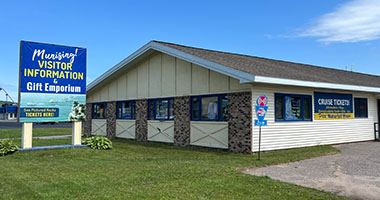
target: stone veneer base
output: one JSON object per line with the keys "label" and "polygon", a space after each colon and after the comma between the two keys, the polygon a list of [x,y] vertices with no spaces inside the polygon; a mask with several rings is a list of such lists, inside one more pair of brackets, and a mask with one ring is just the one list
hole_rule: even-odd
{"label": "stone veneer base", "polygon": [[251,154],[252,152],[252,108],[251,103],[252,105],[252,99],[251,92],[241,92],[239,93],[232,93],[228,94],[228,110],[229,114],[228,129],[228,149],[230,152]]}

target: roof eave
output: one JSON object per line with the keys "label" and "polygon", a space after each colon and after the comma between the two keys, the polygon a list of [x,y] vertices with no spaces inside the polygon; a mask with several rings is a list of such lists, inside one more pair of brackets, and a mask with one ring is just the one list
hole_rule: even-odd
{"label": "roof eave", "polygon": [[[259,76],[255,76],[255,80],[250,83],[257,83],[276,84],[280,85],[297,86],[307,87],[318,88],[331,89],[342,90],[357,91],[375,93],[380,93],[380,88],[376,87],[361,86],[353,85],[338,84],[334,83],[318,82],[307,81],[278,78]],[[250,82],[246,82],[244,83],[248,83]]]}

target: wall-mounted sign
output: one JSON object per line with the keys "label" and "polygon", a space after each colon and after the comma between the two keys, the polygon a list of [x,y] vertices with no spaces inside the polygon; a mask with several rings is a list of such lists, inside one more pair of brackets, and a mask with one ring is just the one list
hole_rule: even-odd
{"label": "wall-mounted sign", "polygon": [[19,81],[19,101],[20,109],[19,122],[40,122],[63,121],[76,121],[85,119],[84,113],[86,98],[86,49],[82,48],[32,42],[21,41]]}
{"label": "wall-mounted sign", "polygon": [[346,119],[353,119],[354,115],[353,114],[353,99],[352,94],[325,93],[319,92],[315,92],[314,95],[314,104],[315,112],[314,116],[315,120],[325,120]]}

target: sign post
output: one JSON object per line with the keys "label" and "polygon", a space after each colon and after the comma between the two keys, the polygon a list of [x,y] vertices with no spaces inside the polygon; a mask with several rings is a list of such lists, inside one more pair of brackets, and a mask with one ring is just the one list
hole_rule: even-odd
{"label": "sign post", "polygon": [[72,123],[72,145],[81,145],[81,140],[82,122],[80,121],[75,121],[73,122]]}
{"label": "sign post", "polygon": [[267,120],[264,120],[265,117],[268,109],[267,103],[268,105],[268,97],[265,95],[259,95],[256,101],[256,108],[257,120],[255,120],[255,126],[259,126],[259,141],[258,156],[258,160],[260,160],[261,144],[261,126],[267,126]]}
{"label": "sign post", "polygon": [[86,49],[82,48],[58,45],[25,41],[21,41],[20,46],[19,94],[19,101],[18,99],[19,110],[18,121],[23,123],[22,136],[22,149],[32,148],[32,122],[63,122],[68,121],[73,122],[72,139],[73,145],[81,145],[81,121],[85,119],[86,87]]}
{"label": "sign post", "polygon": [[24,122],[22,125],[22,140],[21,147],[24,149],[31,148],[32,146],[32,131],[33,123],[29,122]]}

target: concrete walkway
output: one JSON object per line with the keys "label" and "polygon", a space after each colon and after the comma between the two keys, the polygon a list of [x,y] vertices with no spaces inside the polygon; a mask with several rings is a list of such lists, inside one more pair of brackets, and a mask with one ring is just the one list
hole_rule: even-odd
{"label": "concrete walkway", "polygon": [[72,138],[72,135],[59,135],[57,136],[36,136],[32,138],[34,139],[65,139]]}
{"label": "concrete walkway", "polygon": [[273,179],[330,192],[342,196],[354,199],[366,199],[370,200],[380,199],[380,142],[363,142],[359,143],[353,143],[333,146],[339,149],[341,153],[333,155],[325,156],[292,163],[271,166],[260,168],[246,170],[245,173],[258,176],[268,176]]}

